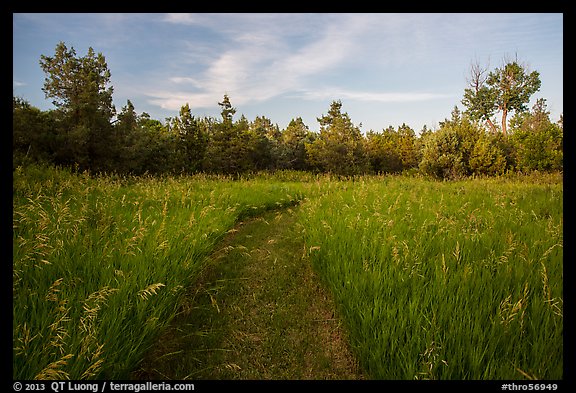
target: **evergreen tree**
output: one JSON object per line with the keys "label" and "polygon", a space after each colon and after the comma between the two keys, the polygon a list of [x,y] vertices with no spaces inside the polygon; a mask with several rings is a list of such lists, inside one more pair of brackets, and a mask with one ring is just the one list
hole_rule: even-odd
{"label": "evergreen tree", "polygon": [[192,116],[189,104],[186,104],[180,108],[179,117],[174,118],[172,124],[172,131],[178,135],[179,166],[187,173],[194,173],[200,171],[202,166],[207,147],[208,141],[207,136],[204,132],[199,120]]}
{"label": "evergreen tree", "polygon": [[372,131],[372,130],[367,133],[365,140],[365,148],[369,163],[372,171],[378,173],[394,173],[402,170],[402,159],[397,148],[397,134],[393,127],[391,126],[379,133]]}
{"label": "evergreen tree", "polygon": [[561,125],[551,122],[545,99],[538,99],[533,107],[531,112],[518,114],[511,120],[511,129],[512,133],[511,138],[514,149],[514,157],[517,169],[525,171],[536,170],[563,170],[563,131]]}
{"label": "evergreen tree", "polygon": [[223,123],[228,124],[232,124],[233,118],[233,116],[236,112],[236,108],[233,108],[230,102],[230,100],[227,94],[225,94],[222,102],[218,103],[219,106],[221,106],[221,115],[223,119]]}
{"label": "evergreen tree", "polygon": [[21,98],[13,97],[12,138],[13,159],[14,165],[20,164],[24,162],[32,162],[37,161],[52,162],[56,163],[57,158],[56,153],[59,148],[58,134],[56,134],[57,124],[57,120],[52,111],[42,111]]}
{"label": "evergreen tree", "polygon": [[133,148],[138,138],[138,128],[137,115],[134,106],[130,100],[127,100],[127,104],[121,110],[114,125],[115,139],[114,137],[115,145],[113,147],[115,151],[116,161],[116,170],[123,172],[132,172],[138,159],[138,152]]}
{"label": "evergreen tree", "polygon": [[397,147],[402,165],[402,170],[406,170],[412,168],[417,167],[419,162],[417,139],[415,131],[404,123],[398,127],[397,134]]}
{"label": "evergreen tree", "polygon": [[442,179],[457,179],[471,175],[472,171],[470,167],[470,159],[476,143],[484,131],[476,122],[471,121],[469,117],[461,114],[456,106],[452,112],[452,117],[440,123],[440,129],[425,138],[422,153],[422,158],[419,164],[419,168],[424,173]]}
{"label": "evergreen tree", "polygon": [[342,175],[350,175],[363,173],[368,170],[368,163],[364,148],[362,141],[362,135],[359,129],[351,121],[347,113],[342,113],[341,110],[342,105],[341,101],[333,101],[327,114],[317,119],[320,124],[320,131],[318,139],[306,147],[309,158],[312,165],[321,170]]}
{"label": "evergreen tree", "polygon": [[254,170],[272,170],[277,168],[280,154],[281,134],[277,125],[272,123],[271,120],[263,116],[257,116],[255,120],[251,122],[249,127],[250,137],[250,152],[252,159]]}
{"label": "evergreen tree", "polygon": [[305,125],[301,117],[291,120],[286,129],[282,132],[280,160],[279,167],[286,169],[304,170],[307,169],[306,156],[306,144],[311,144],[313,141],[313,137],[309,130],[308,126]]}
{"label": "evergreen tree", "polygon": [[233,116],[236,112],[236,109],[232,107],[228,95],[224,95],[223,101],[219,103],[221,110],[222,121],[213,124],[209,142],[204,160],[203,167],[207,171],[215,173],[234,174],[240,174],[246,167],[246,151],[245,136],[243,135],[249,128],[247,120],[243,117],[237,124],[233,123]]}
{"label": "evergreen tree", "polygon": [[93,169],[101,170],[112,169],[110,151],[109,147],[113,144],[112,135],[112,129],[110,122],[115,113],[115,109],[112,103],[113,87],[107,87],[111,75],[104,56],[100,53],[96,55],[93,49],[89,48],[87,55],[83,57],[77,57],[74,48],[68,49],[64,43],[60,42],[56,47],[54,56],[41,55],[40,66],[46,74],[43,90],[47,98],[52,98],[54,104],[60,112],[64,121],[63,131],[68,133],[65,138],[76,147],[72,159],[81,166]]}

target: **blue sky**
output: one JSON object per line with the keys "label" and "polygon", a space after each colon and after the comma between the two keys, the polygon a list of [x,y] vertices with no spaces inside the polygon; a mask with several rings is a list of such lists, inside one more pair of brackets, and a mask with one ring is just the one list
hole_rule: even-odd
{"label": "blue sky", "polygon": [[227,93],[237,111],[236,120],[242,113],[250,120],[264,115],[284,129],[292,118],[301,117],[311,130],[318,130],[317,118],[326,113],[332,100],[342,100],[342,108],[364,132],[406,124],[418,132],[424,126],[435,130],[439,122],[449,117],[454,106],[464,109],[461,101],[472,62],[479,62],[492,70],[503,65],[504,59],[516,57],[531,70],[540,72],[542,87],[533,97],[530,106],[538,98],[545,98],[554,121],[563,113],[563,17],[562,13],[478,14],[345,13],[331,14],[113,14],[102,13],[64,14],[23,14],[13,14],[13,94],[42,109],[53,108],[42,91],[45,75],[38,64],[41,55],[53,55],[57,43],[62,41],[76,50],[78,56],[85,56],[89,47],[104,55],[111,73],[114,103],[119,112],[129,98],[138,113],[146,112],[159,121],[177,115],[181,106],[188,102],[194,115],[219,117],[222,97]]}

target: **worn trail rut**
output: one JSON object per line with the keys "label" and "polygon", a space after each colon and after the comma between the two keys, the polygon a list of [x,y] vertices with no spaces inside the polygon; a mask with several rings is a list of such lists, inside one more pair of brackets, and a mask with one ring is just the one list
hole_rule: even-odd
{"label": "worn trail rut", "polygon": [[132,375],[138,379],[363,379],[362,374],[348,346],[342,322],[335,312],[335,307],[329,294],[320,284],[308,261],[303,258],[304,247],[296,219],[297,206],[285,210],[269,212],[260,217],[251,219],[237,225],[216,249],[198,282],[190,291],[182,310],[149,353],[139,369]]}

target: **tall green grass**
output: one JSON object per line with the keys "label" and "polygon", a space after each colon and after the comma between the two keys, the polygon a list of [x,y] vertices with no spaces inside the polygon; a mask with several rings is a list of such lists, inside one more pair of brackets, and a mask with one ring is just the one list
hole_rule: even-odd
{"label": "tall green grass", "polygon": [[91,177],[61,169],[30,166],[14,171],[13,193],[13,379],[59,379],[124,378],[139,362],[158,334],[178,311],[179,301],[185,288],[193,283],[202,268],[205,257],[217,242],[238,220],[274,207],[293,204],[303,197],[298,183],[253,180],[233,181],[228,178],[208,176],[155,178]]}
{"label": "tall green grass", "polygon": [[298,173],[258,174],[235,180],[224,177],[92,177],[60,169],[30,166],[13,171],[13,379],[47,379],[124,378],[137,365],[164,327],[178,312],[181,297],[203,268],[208,253],[237,220],[304,199],[299,218],[310,261],[339,304],[357,356],[370,377],[388,379],[475,379],[562,378],[563,274],[563,233],[562,178],[554,175],[470,180],[445,183],[402,177],[364,177],[348,180]]}
{"label": "tall green grass", "polygon": [[322,196],[308,200],[302,207],[300,217],[308,253],[314,266],[339,303],[359,360],[372,379],[561,379],[563,367],[563,290],[562,285],[563,229],[562,176],[546,175],[538,177],[480,179],[446,183],[399,177],[365,178],[355,182],[335,182],[326,187]]}

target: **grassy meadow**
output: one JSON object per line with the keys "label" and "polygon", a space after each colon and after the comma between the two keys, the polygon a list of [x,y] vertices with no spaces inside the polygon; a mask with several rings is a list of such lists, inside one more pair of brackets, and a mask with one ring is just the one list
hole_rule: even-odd
{"label": "grassy meadow", "polygon": [[237,220],[272,208],[295,204],[302,196],[297,185],[267,181],[234,181],[224,178],[121,178],[105,177],[93,178],[60,170],[32,167],[15,170],[13,184],[13,362],[15,379],[52,379],[123,378],[138,363],[157,335],[177,312],[180,296],[199,273],[206,256]]}
{"label": "grassy meadow", "polygon": [[563,367],[563,234],[562,179],[557,174],[535,177],[483,179],[454,182],[433,182],[412,178],[384,177],[337,184],[323,195],[304,204],[301,219],[308,252],[314,267],[334,294],[350,332],[351,344],[367,373],[374,379],[561,379]]}
{"label": "grassy meadow", "polygon": [[561,175],[518,176],[445,182],[398,176],[366,177],[343,179],[285,172],[258,175],[241,179],[198,175],[191,177],[92,177],[61,169],[29,166],[13,172],[13,379],[121,379],[129,375],[177,313],[187,288],[194,286],[212,251],[237,221],[269,210],[301,203],[295,224],[305,245],[303,260],[309,263],[332,294],[347,329],[353,351],[370,379],[562,379],[563,289],[563,187]]}

